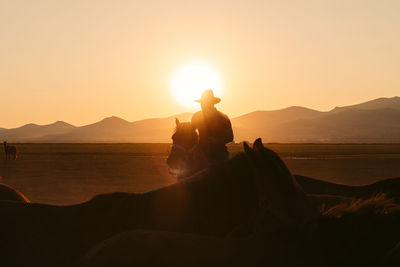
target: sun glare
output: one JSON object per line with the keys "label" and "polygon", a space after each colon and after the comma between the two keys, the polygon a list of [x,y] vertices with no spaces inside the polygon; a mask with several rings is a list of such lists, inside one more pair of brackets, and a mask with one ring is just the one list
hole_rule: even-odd
{"label": "sun glare", "polygon": [[192,63],[185,66],[178,70],[174,75],[171,82],[171,86],[173,97],[181,104],[191,108],[200,106],[194,101],[200,98],[203,91],[207,89],[213,89],[215,96],[220,96],[221,92],[221,81],[219,76],[217,72],[212,68],[208,65],[204,63]]}

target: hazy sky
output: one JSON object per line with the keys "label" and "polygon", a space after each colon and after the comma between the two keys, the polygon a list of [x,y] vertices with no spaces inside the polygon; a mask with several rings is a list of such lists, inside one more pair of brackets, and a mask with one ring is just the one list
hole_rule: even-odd
{"label": "hazy sky", "polygon": [[172,76],[181,66],[196,61],[206,62],[219,72],[222,80],[222,101],[217,107],[232,117],[259,109],[267,110],[299,105],[326,111],[336,106],[352,104],[379,97],[400,95],[400,1],[337,0],[331,1],[314,0],[240,1],[191,1],[65,0],[25,0],[0,0],[0,127],[15,127],[30,122],[46,125],[60,119],[76,125],[86,124],[114,115],[131,121],[144,118],[166,116],[191,110],[176,102],[172,96],[170,86]]}

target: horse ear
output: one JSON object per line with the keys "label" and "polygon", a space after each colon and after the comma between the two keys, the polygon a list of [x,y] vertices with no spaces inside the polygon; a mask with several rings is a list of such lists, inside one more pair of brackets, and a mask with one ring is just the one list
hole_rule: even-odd
{"label": "horse ear", "polygon": [[176,127],[177,126],[179,126],[180,122],[178,118],[175,118]]}
{"label": "horse ear", "polygon": [[251,147],[246,143],[248,142],[243,142],[243,146],[244,150],[247,154],[251,153],[253,151]]}
{"label": "horse ear", "polygon": [[262,139],[261,138],[257,138],[254,143],[253,145],[253,149],[257,151],[260,151],[264,149],[264,147],[262,143]]}

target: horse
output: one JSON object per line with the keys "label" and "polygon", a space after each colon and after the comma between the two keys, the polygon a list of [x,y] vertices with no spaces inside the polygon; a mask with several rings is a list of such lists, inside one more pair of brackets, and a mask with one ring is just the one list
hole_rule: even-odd
{"label": "horse", "polygon": [[17,159],[18,155],[16,146],[12,146],[8,145],[6,141],[3,142],[5,152],[6,160],[11,159],[11,158],[15,160]]}
{"label": "horse", "polygon": [[[389,197],[393,197],[400,201],[400,178],[393,178],[367,185],[359,186],[352,186],[332,183],[299,175],[293,174],[294,178],[308,196],[309,199],[318,205],[328,207],[333,206],[342,202],[350,202],[355,198],[365,198],[372,197],[380,193],[387,193]],[[190,122],[180,122],[177,118],[175,131],[172,137],[173,144],[167,160],[167,163],[172,173],[177,175],[178,181],[188,178],[195,173],[206,169],[210,167],[202,151],[198,146],[198,134],[192,126]]]}
{"label": "horse", "polygon": [[[143,265],[160,266],[202,266],[210,264],[214,266],[228,260],[229,264],[221,266],[237,266],[237,262],[230,258],[235,255],[234,251],[241,252],[236,245],[232,244],[232,235],[228,238],[196,235],[185,233],[175,233],[160,231],[137,230],[117,235],[106,240],[90,251],[80,264],[80,266],[139,266]],[[283,163],[277,154],[262,145],[261,139],[256,139],[252,149],[244,142],[245,154],[250,165],[255,178],[256,192],[258,196],[258,207],[254,216],[247,227],[251,228],[250,235],[272,233],[284,227],[290,227],[299,228],[319,214],[317,210],[308,203],[304,194],[296,184],[287,168],[282,168]],[[252,266],[246,258],[246,265],[240,266]],[[265,188],[275,183],[275,188]],[[124,262],[128,258],[131,262]],[[187,182],[193,181],[191,177]],[[282,201],[285,204],[277,204]],[[206,257],[212,257],[211,261]],[[271,191],[280,192],[277,194]],[[166,249],[167,244],[171,245]]]}
{"label": "horse", "polygon": [[[198,145],[199,141],[199,137],[196,131],[190,122],[181,122],[177,119],[175,119],[176,126],[175,131],[172,136],[172,146],[167,159],[167,164],[170,170],[170,173],[176,175],[178,181],[180,181],[189,178],[196,173],[207,172],[207,169],[211,167],[208,162],[203,152]],[[329,207],[345,201],[352,200],[341,196],[331,195],[328,196],[312,193],[315,195],[309,195],[310,200],[314,202],[317,206]],[[300,183],[304,180],[300,177]]]}
{"label": "horse", "polygon": [[[398,266],[400,253],[399,243],[400,235],[400,207],[394,201],[381,194],[367,199],[358,199],[351,202],[337,205],[316,216],[303,216],[308,213],[313,213],[311,209],[303,214],[302,220],[297,220],[297,224],[285,223],[283,227],[266,233],[260,226],[265,226],[265,211],[269,211],[272,216],[279,222],[281,214],[274,211],[274,198],[266,200],[265,204],[261,205],[258,220],[253,221],[255,230],[251,235],[243,237],[216,237],[174,232],[143,230],[137,230],[121,233],[105,240],[89,251],[77,266],[82,267],[129,266],[236,266],[305,266]],[[272,173],[270,168],[261,167],[263,157],[274,158],[274,154],[257,143],[255,148],[244,147],[254,160],[256,175],[267,172]],[[277,183],[277,189],[287,187],[288,196],[297,194],[289,193],[297,186],[293,183],[271,180]],[[296,207],[297,198],[290,197],[286,200],[292,207]],[[287,213],[286,218],[296,218],[290,209],[283,209],[282,213]],[[262,150],[262,157],[258,154],[257,150]]]}
{"label": "horse", "polygon": [[[142,194],[118,193],[99,195],[85,203],[69,206],[57,206],[33,203],[0,202],[0,213],[3,217],[0,221],[0,234],[2,238],[0,245],[0,259],[4,265],[11,266],[30,265],[51,266],[67,266],[86,253],[89,249],[105,239],[122,232],[137,229],[147,229],[178,232],[222,237],[246,235],[253,231],[253,221],[262,216],[265,229],[277,229],[283,225],[306,222],[294,208],[287,205],[273,207],[278,201],[276,197],[280,196],[283,202],[287,197],[294,199],[299,210],[306,210],[298,206],[305,202],[297,197],[304,197],[291,191],[289,196],[286,188],[279,188],[260,190],[260,186],[271,184],[258,180],[269,179],[279,180],[293,179],[275,160],[265,161],[263,166],[259,165],[258,154],[252,155],[241,152],[217,168],[210,169],[205,173],[198,174],[191,178],[161,189]],[[265,208],[278,216],[279,220],[265,220]],[[259,194],[267,194],[272,190],[281,192],[269,200],[269,196],[263,196]],[[285,208],[288,215],[278,209]],[[303,216],[309,216],[306,211]]]}
{"label": "horse", "polygon": [[195,129],[190,122],[185,122],[181,123],[176,117],[175,123],[176,123],[175,131],[172,137],[172,145],[171,150],[167,159],[167,164],[169,167],[171,173],[177,175],[178,181],[185,179],[198,172],[205,170],[210,167],[206,158],[203,152],[199,146],[199,137]]}

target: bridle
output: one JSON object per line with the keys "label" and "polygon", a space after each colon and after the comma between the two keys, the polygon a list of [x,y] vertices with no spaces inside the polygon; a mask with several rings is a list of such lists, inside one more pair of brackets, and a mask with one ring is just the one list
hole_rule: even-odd
{"label": "bridle", "polygon": [[185,157],[185,158],[189,158],[190,154],[191,156],[197,147],[197,144],[195,144],[190,148],[188,149],[181,145],[176,143],[174,143],[172,144],[172,148],[174,148],[180,150],[184,153]]}
{"label": "bridle", "polygon": [[[188,163],[190,159],[195,159],[194,154],[194,153],[198,147],[198,145],[197,143],[195,144],[191,147],[189,149],[175,142],[172,144],[171,151],[174,149],[181,151],[182,153],[180,160],[182,164],[182,169],[186,169],[188,167]],[[179,174],[178,173],[178,178],[179,176],[184,177],[185,170]],[[177,173],[171,171],[169,172],[176,175]]]}
{"label": "bridle", "polygon": [[175,149],[180,150],[183,154],[183,158],[181,159],[184,164],[187,165],[189,159],[193,159],[194,157],[194,153],[198,146],[198,144],[194,144],[191,148],[188,149],[181,145],[176,143],[173,143],[172,145],[172,149]]}

